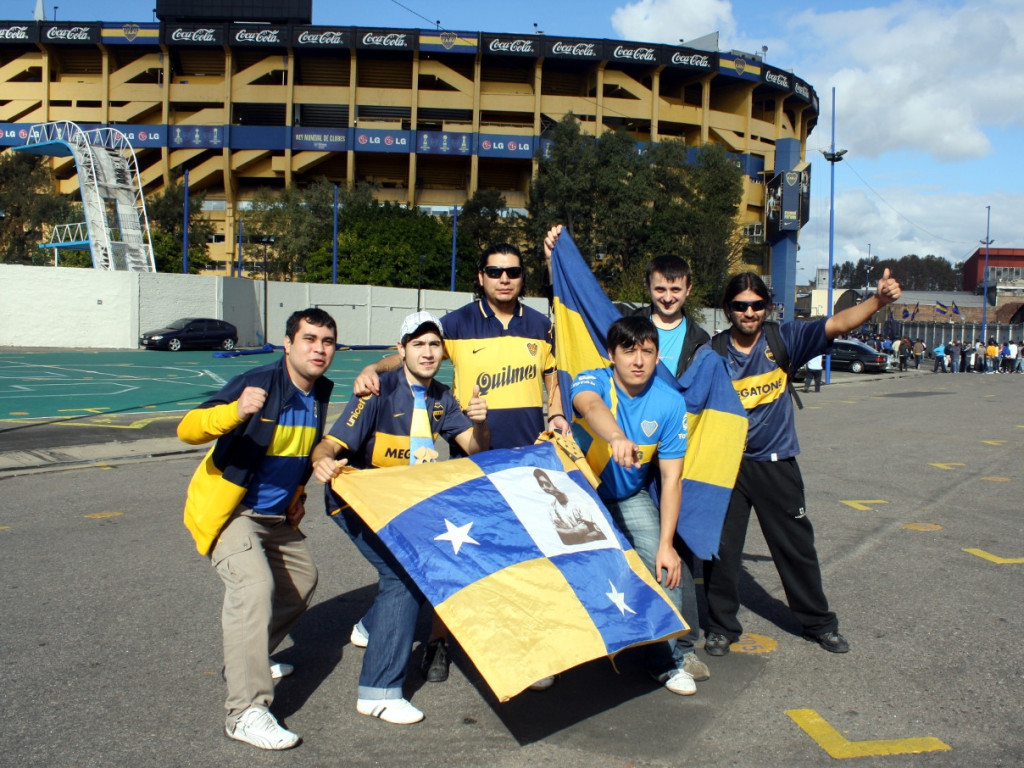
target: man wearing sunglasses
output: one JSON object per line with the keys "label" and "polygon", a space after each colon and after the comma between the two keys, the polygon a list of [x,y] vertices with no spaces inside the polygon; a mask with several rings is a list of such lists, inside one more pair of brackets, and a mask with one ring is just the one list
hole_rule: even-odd
{"label": "man wearing sunglasses", "polygon": [[[726,358],[733,383],[748,414],[749,422],[746,447],[725,519],[717,559],[704,563],[704,581],[710,619],[704,647],[710,656],[724,656],[743,631],[738,619],[740,560],[752,506],[755,512],[784,588],[789,606],[803,627],[805,637],[830,652],[845,653],[850,649],[824,593],[812,526],[806,514],[803,482],[796,460],[799,449],[794,421],[793,401],[787,389],[787,373],[780,368],[763,332],[772,294],[758,275],[748,272],[734,276],[725,289],[722,306],[732,326],[709,343]],[[827,319],[811,322],[789,322],[776,327],[789,357],[789,370],[796,370],[814,356],[828,353],[835,338],[860,326],[879,310],[899,299],[902,290],[886,268],[874,296]]]}
{"label": "man wearing sunglasses", "polygon": [[[441,317],[445,351],[454,368],[453,393],[460,404],[466,406],[478,386],[480,397],[486,398],[492,448],[515,448],[533,444],[541,432],[548,428],[571,434],[570,422],[565,419],[558,390],[551,323],[544,315],[520,302],[525,283],[521,252],[513,245],[505,243],[490,246],[481,256],[478,266],[476,300]],[[392,355],[364,368],[353,384],[354,395],[380,394],[379,374],[396,368],[402,363],[397,355]],[[439,652],[427,671],[429,680],[440,681],[447,678],[447,654]],[[554,679],[549,678],[538,682],[537,689],[548,688]],[[549,407],[547,420],[544,415],[545,401]]]}

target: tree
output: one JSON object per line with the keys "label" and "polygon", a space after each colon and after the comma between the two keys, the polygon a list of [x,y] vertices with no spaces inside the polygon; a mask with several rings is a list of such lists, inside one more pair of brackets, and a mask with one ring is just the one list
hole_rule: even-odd
{"label": "tree", "polygon": [[646,261],[659,254],[676,253],[690,261],[696,287],[695,298],[717,296],[743,250],[736,216],[742,193],[742,174],[722,148],[710,145],[697,150],[693,164],[686,161],[690,150],[683,141],[670,139],[642,148],[625,132],[606,132],[596,139],[583,135],[577,120],[569,114],[553,128],[551,150],[541,161],[531,188],[529,234],[536,243],[554,223],[563,223],[609,295],[626,300],[646,300],[643,282]]}
{"label": "tree", "polygon": [[928,255],[923,258],[911,253],[896,260],[873,257],[869,260],[862,258],[855,264],[848,260],[834,269],[834,277],[836,286],[844,288],[861,289],[868,283],[873,284],[881,275],[885,268],[889,268],[891,272],[900,282],[903,290],[928,291],[949,291],[962,289],[962,264],[955,265],[940,257]]}
{"label": "tree", "polygon": [[[38,156],[10,151],[0,155],[0,259],[3,263],[38,264],[52,263],[54,253],[38,249],[39,244],[45,242],[53,225],[75,222],[75,206],[68,197],[56,193],[54,178],[47,160]],[[76,262],[78,256],[67,250],[67,262]]]}
{"label": "tree", "polygon": [[[156,268],[160,272],[180,272],[182,267],[182,247],[183,243],[185,191],[180,179],[145,201]],[[214,224],[201,213],[205,196],[203,192],[189,191],[189,231],[188,268],[191,275],[202,271],[209,264],[208,245],[216,230]]]}

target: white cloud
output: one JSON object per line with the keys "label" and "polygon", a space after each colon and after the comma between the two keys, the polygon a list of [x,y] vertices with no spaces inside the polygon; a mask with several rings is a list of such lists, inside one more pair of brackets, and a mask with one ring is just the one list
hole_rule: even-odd
{"label": "white cloud", "polygon": [[668,43],[677,43],[679,39],[687,40],[718,31],[726,38],[735,35],[736,24],[730,0],[639,0],[620,7],[613,12],[611,20],[612,26],[620,36],[626,39]]}
{"label": "white cloud", "polygon": [[941,161],[955,161],[983,157],[992,149],[985,127],[1024,126],[1024,15],[1024,5],[1017,0],[977,0],[941,5],[915,0],[907,0],[882,8],[829,12],[807,11],[796,16],[790,24],[791,40],[800,39],[806,46],[797,50],[796,72],[816,85],[822,100],[822,125],[832,120],[828,91],[833,84],[837,89],[844,145],[864,157],[877,157],[887,152],[910,150],[923,151]]}

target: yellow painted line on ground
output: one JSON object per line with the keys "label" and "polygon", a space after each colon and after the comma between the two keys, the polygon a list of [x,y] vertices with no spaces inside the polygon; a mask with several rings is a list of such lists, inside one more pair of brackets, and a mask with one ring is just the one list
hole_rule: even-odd
{"label": "yellow painted line on ground", "polygon": [[840,500],[840,502],[855,509],[863,511],[870,511],[872,508],[866,505],[881,504],[887,504],[888,502],[884,500]]}
{"label": "yellow painted line on ground", "polygon": [[946,463],[929,463],[929,465],[940,469],[947,470],[953,470],[958,467],[962,467],[966,464],[957,462],[950,462]]}
{"label": "yellow painted line on ground", "polygon": [[12,528],[9,526],[0,526],[0,530],[9,530]]}
{"label": "yellow painted line on ground", "polygon": [[1024,564],[1024,558],[1006,558],[998,556],[981,549],[973,548],[966,548],[961,551],[963,551],[989,561],[996,564]]}
{"label": "yellow painted line on ground", "polygon": [[937,524],[931,523],[916,522],[903,525],[903,529],[910,530],[928,532],[932,532],[942,530],[943,526]]}
{"label": "yellow painted line on ground", "polygon": [[764,635],[749,633],[743,633],[737,641],[731,645],[730,650],[738,652],[752,654],[761,654],[770,652],[776,650],[778,644],[776,640]]}
{"label": "yellow painted line on ground", "polygon": [[858,757],[908,754],[915,754],[938,751],[950,751],[951,747],[935,737],[919,737],[896,739],[853,741],[847,739],[813,709],[794,709],[785,713],[832,758],[839,759]]}
{"label": "yellow painted line on ground", "polygon": [[173,420],[179,420],[180,416],[172,414],[167,415],[155,416],[148,417],[124,424],[116,424],[112,423],[108,420],[74,421],[67,421],[55,422],[62,426],[77,427],[95,427],[117,429],[142,429],[150,424],[160,421]]}
{"label": "yellow painted line on ground", "polygon": [[29,415],[29,412],[9,412],[9,415],[14,416],[24,416]]}
{"label": "yellow painted line on ground", "polygon": [[64,409],[58,409],[58,413],[72,413],[83,412],[100,414],[110,410],[109,407],[102,407],[98,408],[86,408]]}
{"label": "yellow painted line on ground", "polygon": [[999,476],[986,476],[979,479],[992,482],[1010,482],[1011,478]]}
{"label": "yellow painted line on ground", "polygon": [[97,513],[91,513],[84,515],[85,518],[94,519],[101,519],[115,517],[119,516],[123,516],[124,513],[120,512],[99,512]]}
{"label": "yellow painted line on ground", "polygon": [[983,440],[982,443],[987,445],[998,446],[1004,445],[1008,441],[1002,440]]}

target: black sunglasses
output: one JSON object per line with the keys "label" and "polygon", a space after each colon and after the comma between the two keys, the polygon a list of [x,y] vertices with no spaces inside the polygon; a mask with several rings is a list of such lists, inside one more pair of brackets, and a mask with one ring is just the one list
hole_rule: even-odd
{"label": "black sunglasses", "polygon": [[745,313],[748,308],[758,312],[766,309],[768,302],[765,300],[762,299],[751,302],[735,300],[730,302],[729,305],[731,310],[738,313]]}
{"label": "black sunglasses", "polygon": [[485,266],[482,271],[488,277],[494,279],[499,279],[503,273],[507,274],[510,279],[516,279],[522,276],[524,267],[518,266],[503,267],[490,265],[492,266]]}

